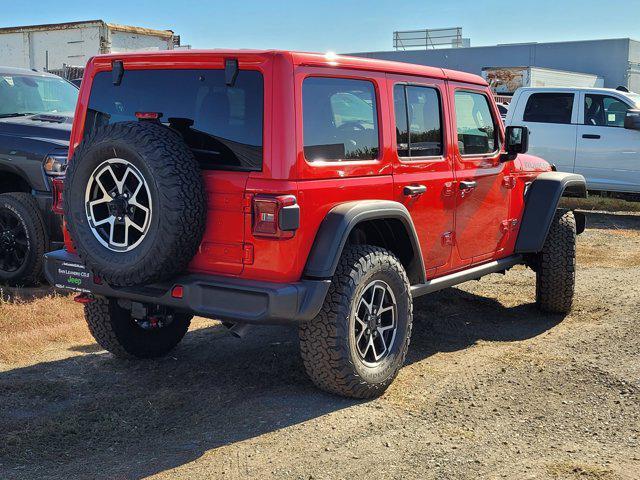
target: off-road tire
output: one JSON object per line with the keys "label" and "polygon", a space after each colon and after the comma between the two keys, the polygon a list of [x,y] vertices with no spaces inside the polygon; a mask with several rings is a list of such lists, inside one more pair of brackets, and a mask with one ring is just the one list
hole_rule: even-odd
{"label": "off-road tire", "polygon": [[566,314],[571,310],[574,296],[576,259],[576,222],[572,211],[558,210],[554,217],[542,251],[538,253],[535,260],[536,272],[536,305],[543,311],[551,313]]}
{"label": "off-road tire", "polygon": [[7,284],[11,286],[30,286],[40,283],[43,278],[43,256],[46,252],[49,240],[45,227],[43,217],[33,196],[27,193],[5,193],[0,196],[0,209],[10,210],[13,216],[18,219],[25,236],[27,244],[27,251],[24,263],[15,271],[8,271],[0,270],[0,283]]}
{"label": "off-road tire", "polygon": [[[372,398],[381,395],[394,380],[406,357],[411,335],[413,307],[408,278],[400,261],[390,252],[381,248],[366,245],[358,246],[352,245],[345,248],[338,265],[322,309],[315,319],[300,325],[299,332],[301,356],[306,370],[315,385],[328,392],[352,398]],[[353,305],[360,293],[370,281],[382,278],[393,290],[398,308],[398,324],[396,336],[389,355],[375,368],[363,364],[350,341]]]}
{"label": "off-road tire", "polygon": [[[155,122],[123,122],[96,128],[77,148],[67,170],[64,197],[64,212],[70,234],[79,255],[92,272],[100,276],[110,284],[118,286],[129,286],[151,283],[170,278],[185,269],[201,242],[205,227],[206,211],[206,196],[200,171],[196,159],[179,134],[167,127]],[[147,183],[150,191],[152,214],[148,232],[140,244],[128,252],[112,251],[99,242],[91,230],[85,209],[85,192],[90,178],[95,168],[108,158],[122,158],[135,166]]]}
{"label": "off-road tire", "polygon": [[135,358],[144,359],[161,357],[171,351],[184,337],[190,325],[192,315],[181,313],[175,313],[173,321],[168,325],[158,329],[146,330],[140,327],[132,318],[129,311],[120,307],[115,299],[96,298],[94,302],[84,305],[85,316],[90,332],[100,346],[117,357],[130,359]]}

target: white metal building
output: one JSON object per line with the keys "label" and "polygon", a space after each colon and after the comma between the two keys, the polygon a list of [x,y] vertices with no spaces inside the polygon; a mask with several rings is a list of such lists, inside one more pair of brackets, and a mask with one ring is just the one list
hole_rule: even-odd
{"label": "white metal building", "polygon": [[606,88],[624,86],[633,91],[640,92],[640,41],[627,38],[613,39],[560,42],[513,44],[459,48],[420,49],[353,53],[351,55],[427,65],[465,71],[480,75],[485,67],[512,67],[517,66],[534,67],[590,74],[602,78]]}
{"label": "white metal building", "polygon": [[89,58],[97,54],[136,51],[168,50],[179,44],[179,38],[170,30],[157,30],[146,28],[112,24],[99,19],[79,22],[0,28],[0,66],[31,68],[47,70],[59,70],[66,66],[84,67]]}

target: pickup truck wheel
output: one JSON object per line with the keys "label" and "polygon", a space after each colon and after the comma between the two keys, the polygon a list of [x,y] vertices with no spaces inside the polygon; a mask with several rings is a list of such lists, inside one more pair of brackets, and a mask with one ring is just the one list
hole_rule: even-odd
{"label": "pickup truck wheel", "polygon": [[154,358],[163,356],[173,349],[182,339],[188,330],[193,315],[169,311],[156,315],[150,315],[143,320],[134,319],[131,315],[130,311],[119,306],[115,299],[96,298],[94,302],[85,305],[85,317],[91,334],[101,347],[118,357],[125,358]]}
{"label": "pickup truck wheel", "polygon": [[203,182],[196,159],[180,135],[162,124],[150,122],[121,122],[98,128],[79,145],[67,169],[64,196],[64,212],[70,234],[79,255],[93,273],[97,274],[110,284],[118,286],[130,286],[156,282],[170,278],[184,270],[195,254],[203,236],[206,217],[206,197]]}
{"label": "pickup truck wheel", "polygon": [[39,283],[42,279],[43,256],[46,250],[48,240],[43,220],[36,201],[29,193],[7,193],[0,195],[0,282],[15,286],[27,286]]}
{"label": "pickup truck wheel", "polygon": [[545,312],[565,314],[571,310],[574,295],[575,283],[576,249],[576,222],[572,211],[557,210],[542,250],[535,259],[536,271],[536,302],[538,307]]}
{"label": "pickup truck wheel", "polygon": [[381,395],[395,378],[405,359],[410,341],[413,308],[409,282],[403,266],[393,254],[381,248],[366,245],[358,246],[346,246],[338,265],[322,309],[316,318],[302,325],[299,330],[301,354],[307,373],[319,388],[339,395],[356,398],[371,398]]}

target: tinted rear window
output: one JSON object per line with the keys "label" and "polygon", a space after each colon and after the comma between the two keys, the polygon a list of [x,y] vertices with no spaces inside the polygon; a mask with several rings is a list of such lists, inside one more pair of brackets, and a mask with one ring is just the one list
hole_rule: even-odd
{"label": "tinted rear window", "polygon": [[160,121],[181,133],[203,169],[262,170],[263,106],[263,77],[258,71],[241,70],[233,87],[225,85],[224,70],[125,70],[121,85],[113,85],[111,72],[101,72],[96,75],[93,82],[85,127],[85,135],[95,128],[106,124],[136,120],[135,112],[156,112],[162,114]]}
{"label": "tinted rear window", "polygon": [[565,124],[571,124],[574,96],[572,93],[534,93],[529,98],[526,105],[523,120],[530,122]]}

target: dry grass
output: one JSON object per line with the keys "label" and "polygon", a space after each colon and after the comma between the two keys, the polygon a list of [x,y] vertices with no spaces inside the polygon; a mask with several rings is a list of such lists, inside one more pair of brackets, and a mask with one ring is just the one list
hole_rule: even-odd
{"label": "dry grass", "polygon": [[31,300],[7,300],[0,298],[0,362],[9,364],[25,361],[47,350],[56,348],[56,344],[68,343],[85,344],[93,341],[89,333],[82,315],[82,307],[72,301],[70,297],[53,294],[42,298]]}
{"label": "dry grass", "polygon": [[580,245],[578,252],[578,264],[582,266],[590,266],[626,268],[634,268],[640,266],[640,252],[609,252],[603,253],[600,247],[589,245]]}
{"label": "dry grass", "polygon": [[561,206],[572,209],[577,209],[598,211],[617,212],[640,212],[640,202],[633,202],[620,199],[603,197],[594,195],[587,199],[571,198],[563,198],[561,201]]}

